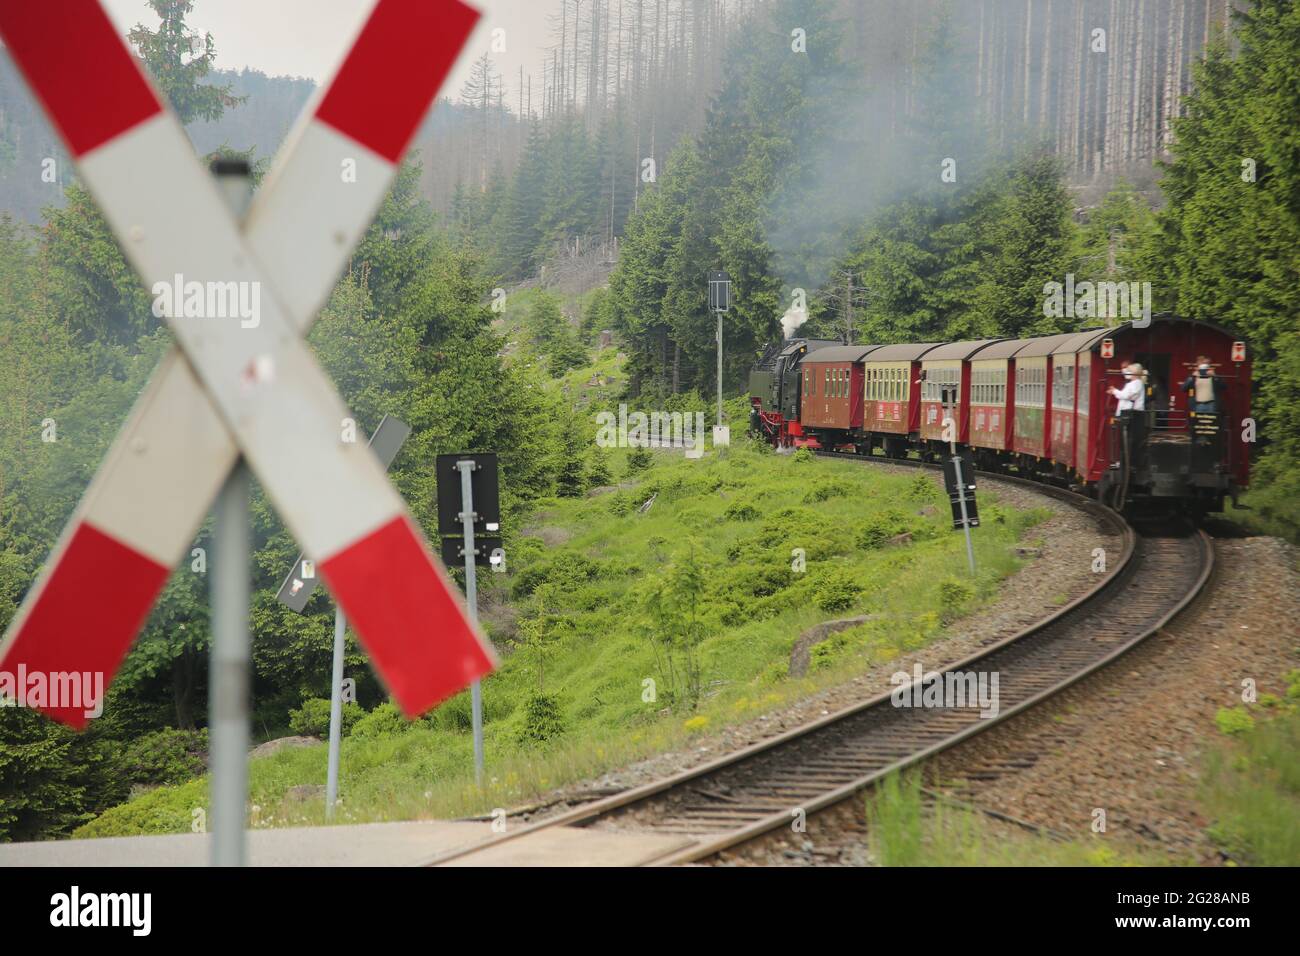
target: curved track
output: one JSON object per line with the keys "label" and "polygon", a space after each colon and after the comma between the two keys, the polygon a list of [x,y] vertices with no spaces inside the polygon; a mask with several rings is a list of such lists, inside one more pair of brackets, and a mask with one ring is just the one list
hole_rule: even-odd
{"label": "curved track", "polygon": [[[976,707],[905,708],[893,706],[889,692],[690,770],[522,827],[489,843],[494,846],[550,826],[581,826],[678,834],[694,842],[652,862],[659,865],[696,861],[789,823],[798,812],[811,813],[843,800],[889,773],[914,764],[1011,717],[1099,669],[1164,626],[1199,593],[1213,570],[1213,549],[1205,533],[1186,526],[1138,532],[1111,510],[1070,492],[1006,475],[985,478],[1025,485],[1089,511],[1122,535],[1122,553],[1098,586],[1051,617],[939,671],[998,675],[998,714],[983,718]],[[478,852],[482,845],[435,860],[434,864]],[[925,467],[919,462],[890,460],[886,463]]]}

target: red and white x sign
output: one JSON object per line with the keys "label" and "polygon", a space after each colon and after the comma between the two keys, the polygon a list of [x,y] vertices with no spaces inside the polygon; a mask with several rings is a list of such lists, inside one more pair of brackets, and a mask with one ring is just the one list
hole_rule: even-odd
{"label": "red and white x sign", "polygon": [[[316,564],[395,699],[408,715],[418,714],[491,670],[496,660],[368,447],[342,439],[347,410],[302,339],[390,185],[409,143],[477,20],[477,12],[456,0],[378,0],[335,78],[308,108],[250,209],[242,232],[186,137],[96,0],[0,0],[0,36],[62,136],[86,184],[145,285],[198,282],[201,289],[260,289],[257,320],[168,313],[178,345],[160,364],[0,644],[0,671],[115,673],[172,569],[186,553],[223,481],[242,452],[287,526]],[[85,726],[85,707],[50,704],[45,712],[77,728]]]}

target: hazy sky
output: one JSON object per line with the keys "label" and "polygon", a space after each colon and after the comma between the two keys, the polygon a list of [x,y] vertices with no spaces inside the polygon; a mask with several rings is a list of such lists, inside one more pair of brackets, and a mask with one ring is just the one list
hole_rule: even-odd
{"label": "hazy sky", "polygon": [[[187,21],[196,31],[212,33],[216,44],[218,68],[238,69],[248,66],[271,75],[295,75],[320,80],[333,72],[371,5],[369,0],[195,0],[194,10]],[[562,0],[466,0],[483,14],[442,93],[455,97],[467,77],[472,61],[489,48],[493,28],[505,28],[506,52],[491,54],[497,71],[504,75],[508,99],[513,101],[520,67],[533,74],[533,86],[540,89],[543,61],[542,44],[549,41],[548,13],[558,14]],[[157,18],[144,0],[104,0],[110,15],[123,34],[139,21],[156,28]]]}

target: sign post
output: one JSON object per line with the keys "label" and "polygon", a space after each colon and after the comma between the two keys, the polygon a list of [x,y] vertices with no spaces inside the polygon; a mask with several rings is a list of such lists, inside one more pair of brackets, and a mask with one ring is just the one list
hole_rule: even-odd
{"label": "sign post", "polygon": [[[462,509],[461,516],[463,524],[464,546],[464,563],[466,586],[466,599],[471,622],[477,623],[476,565],[474,539],[474,524],[475,516],[473,505],[472,473],[476,466],[472,459],[463,459],[457,462],[461,480]],[[484,760],[481,681],[475,680],[471,686],[472,730],[476,783],[481,786],[483,773]]]}
{"label": "sign post", "polygon": [[717,316],[716,342],[717,346],[717,420],[713,431],[715,447],[729,445],[729,428],[723,425],[722,411],[723,397],[723,334],[722,315],[730,310],[731,280],[725,271],[714,271],[709,273],[709,307]]}
{"label": "sign post", "polygon": [[[248,787],[250,634],[249,629],[251,531],[250,514],[250,475],[241,458],[223,484],[214,507],[213,537],[215,546],[210,589],[211,640],[209,721],[211,757],[211,829],[210,858],[213,866],[239,867],[247,864],[247,842],[245,830],[245,804]],[[237,220],[243,221],[252,195],[251,168],[245,160],[216,160],[210,165],[220,192]]]}
{"label": "sign post", "polygon": [[[477,628],[477,564],[497,565],[503,553],[501,548],[498,462],[495,453],[479,454],[450,454],[438,456],[436,476],[438,489],[440,534],[444,535],[443,542],[443,559],[449,566],[457,558],[462,559],[465,574],[467,607],[471,620]],[[484,769],[483,715],[481,681],[475,680],[471,685],[472,728],[476,783],[481,786]],[[479,536],[478,527],[488,534]]]}
{"label": "sign post", "polygon": [[[340,766],[342,695],[345,647],[346,619],[342,608],[336,604],[331,685],[331,702],[326,797],[326,819],[334,816],[338,795]],[[300,553],[277,593],[277,600],[299,613],[303,612],[318,583],[314,561]],[[369,446],[386,471],[389,467],[412,429],[394,416],[385,415],[370,439]]]}
{"label": "sign post", "polygon": [[975,471],[973,457],[969,451],[959,453],[957,447],[957,427],[954,404],[946,405],[945,427],[950,431],[950,457],[945,463],[944,471],[946,488],[952,505],[954,528],[960,527],[964,532],[969,569],[972,576],[977,574],[970,528],[978,526],[979,521],[975,498]]}

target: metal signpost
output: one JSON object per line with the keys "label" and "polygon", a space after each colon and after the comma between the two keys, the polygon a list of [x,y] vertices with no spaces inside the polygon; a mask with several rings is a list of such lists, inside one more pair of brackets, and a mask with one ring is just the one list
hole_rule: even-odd
{"label": "metal signpost", "polygon": [[[342,608],[336,605],[335,612],[326,797],[326,818],[332,818],[336,807],[339,785],[343,683],[346,619]],[[300,553],[277,594],[278,600],[298,613],[302,613],[318,584],[315,561]],[[386,472],[411,431],[410,427],[395,417],[386,414],[370,438],[369,446]]]}
{"label": "metal signpost", "polygon": [[[338,439],[348,410],[302,340],[397,173],[403,155],[479,16],[458,0],[376,0],[342,67],[294,131],[241,226],[197,159],[187,137],[96,0],[69,0],[58,5],[0,2],[0,39],[45,108],[112,231],[147,289],[177,285],[172,303],[161,310],[178,344],[160,364],[0,644],[0,669],[93,672],[111,681],[171,572],[188,550],[214,498],[243,459],[346,612],[382,679],[408,717],[421,713],[495,667],[495,659],[374,456]],[[236,721],[246,743],[248,679],[246,569],[234,567],[248,548],[237,516],[247,499],[237,472],[219,508],[213,662],[214,751],[233,752]],[[214,770],[214,862],[242,861],[246,783],[222,761]],[[84,707],[47,706],[44,712],[80,730],[88,722]],[[233,625],[224,612],[243,606],[245,619]]]}
{"label": "metal signpost", "polygon": [[974,577],[976,569],[970,528],[980,525],[975,496],[976,485],[973,456],[969,450],[959,453],[957,447],[956,420],[954,416],[954,406],[945,405],[945,427],[951,427],[950,456],[944,463],[945,484],[952,508],[954,529],[960,528],[964,531],[966,548],[970,572]]}
{"label": "metal signpost", "polygon": [[709,307],[717,316],[716,340],[717,344],[717,420],[714,429],[714,447],[729,444],[729,429],[723,426],[722,408],[723,402],[723,334],[722,315],[729,311],[731,288],[730,278],[725,271],[711,271],[709,275]]}
{"label": "metal signpost", "polygon": [[[449,566],[458,558],[463,561],[466,584],[466,602],[471,619],[477,627],[477,564],[497,564],[502,558],[500,531],[499,480],[497,456],[493,453],[469,454],[438,455],[436,470],[439,505],[439,531],[443,537],[443,559]],[[481,785],[484,765],[481,681],[475,680],[471,686],[472,726],[476,782]],[[486,534],[478,535],[480,529]]]}
{"label": "metal signpost", "polygon": [[[248,672],[251,658],[251,636],[249,630],[251,538],[250,473],[241,458],[227,477],[214,506],[213,538],[214,552],[210,585],[211,629],[209,715],[212,829],[211,861],[214,866],[246,866],[247,849],[244,831],[244,805],[248,784],[249,716]],[[242,223],[252,196],[251,168],[245,160],[216,160],[210,165],[220,191],[236,220]]]}

